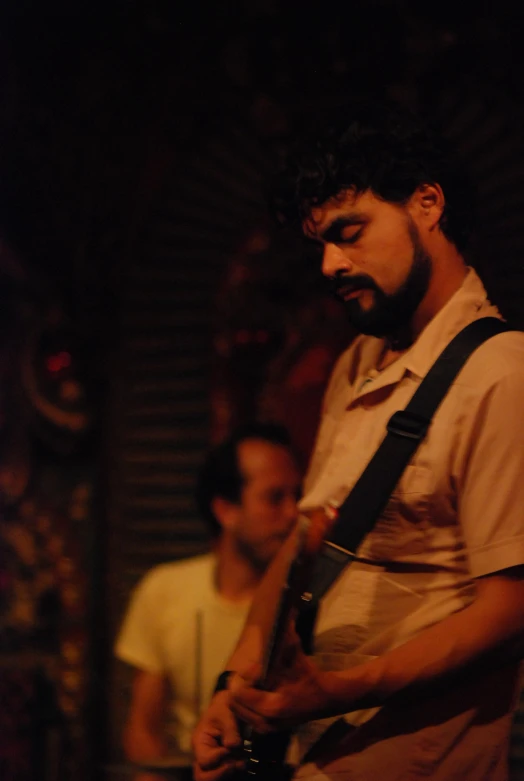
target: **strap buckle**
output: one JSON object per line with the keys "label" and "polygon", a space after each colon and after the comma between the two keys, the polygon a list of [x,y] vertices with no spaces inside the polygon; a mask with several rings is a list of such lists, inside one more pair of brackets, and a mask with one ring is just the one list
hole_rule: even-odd
{"label": "strap buckle", "polygon": [[404,410],[397,410],[391,417],[388,422],[386,427],[388,432],[397,436],[420,441],[426,436],[430,421],[426,418],[420,415]]}

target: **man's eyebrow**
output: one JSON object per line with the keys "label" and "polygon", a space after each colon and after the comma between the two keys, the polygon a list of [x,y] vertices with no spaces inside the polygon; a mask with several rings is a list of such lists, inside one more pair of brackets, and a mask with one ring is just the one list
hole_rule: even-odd
{"label": "man's eyebrow", "polygon": [[357,225],[361,225],[366,221],[364,215],[358,213],[342,216],[337,218],[322,232],[318,235],[326,242],[335,242],[340,240],[342,232],[345,228]]}

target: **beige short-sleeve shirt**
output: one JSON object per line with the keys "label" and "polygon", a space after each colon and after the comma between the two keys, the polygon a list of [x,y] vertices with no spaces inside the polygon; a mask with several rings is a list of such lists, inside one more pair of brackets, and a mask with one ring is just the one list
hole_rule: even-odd
{"label": "beige short-sleeve shirt", "polygon": [[[327,669],[348,667],[402,644],[419,632],[469,604],[475,595],[475,578],[524,563],[524,333],[508,331],[489,340],[475,351],[453,384],[435,416],[426,437],[406,469],[383,514],[357,552],[359,560],[348,567],[323,600],[316,628],[315,651],[318,663]],[[478,275],[470,268],[462,286],[428,325],[413,346],[381,372],[376,368],[384,347],[383,340],[360,336],[339,359],[326,394],[322,420],[305,486],[303,508],[325,505],[329,501],[341,502],[357,480],[385,434],[386,423],[394,412],[405,407],[440,352],[465,325],[484,316],[501,316],[489,302]],[[301,733],[303,750],[325,729],[326,723],[307,725]],[[358,726],[378,715],[375,710],[348,713],[347,723]],[[346,777],[368,779],[367,774]]]}

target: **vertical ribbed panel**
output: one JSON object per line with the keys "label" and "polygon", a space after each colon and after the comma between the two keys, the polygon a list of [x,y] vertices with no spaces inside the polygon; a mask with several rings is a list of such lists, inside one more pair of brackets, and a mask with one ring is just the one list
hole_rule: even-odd
{"label": "vertical ribbed panel", "polygon": [[[196,513],[193,496],[196,473],[209,445],[209,416],[211,337],[217,287],[230,256],[251,225],[256,225],[264,213],[259,181],[264,158],[255,145],[241,158],[238,130],[233,127],[207,139],[182,170],[173,171],[151,219],[138,261],[126,277],[121,306],[119,375],[113,395],[112,422],[114,433],[110,516],[109,584],[112,604],[110,632],[114,639],[132,588],[143,573],[157,563],[193,555],[206,547],[206,530]],[[112,673],[111,694],[114,752],[119,740],[130,677],[117,665]]]}

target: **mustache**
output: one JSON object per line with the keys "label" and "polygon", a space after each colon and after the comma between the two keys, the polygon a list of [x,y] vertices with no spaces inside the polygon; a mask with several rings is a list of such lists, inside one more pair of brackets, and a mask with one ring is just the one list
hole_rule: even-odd
{"label": "mustache", "polygon": [[377,291],[378,287],[372,278],[364,274],[355,275],[353,276],[338,273],[329,279],[329,285],[332,292],[337,295],[346,295],[349,293],[367,289]]}

